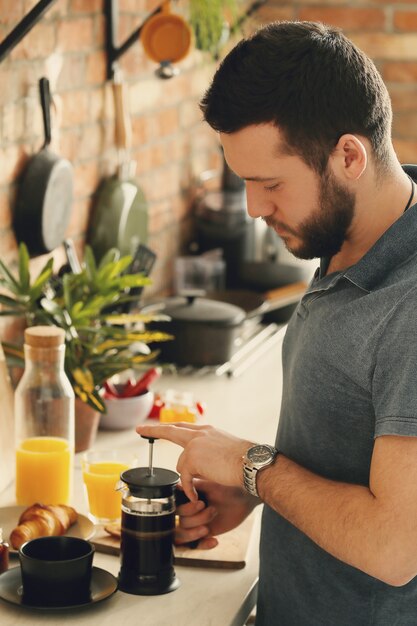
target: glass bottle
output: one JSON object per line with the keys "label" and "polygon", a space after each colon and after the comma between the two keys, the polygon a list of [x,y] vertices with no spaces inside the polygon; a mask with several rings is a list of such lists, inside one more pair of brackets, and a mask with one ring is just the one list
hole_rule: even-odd
{"label": "glass bottle", "polygon": [[14,476],[14,448],[13,444],[14,432],[14,419],[13,390],[9,375],[3,350],[1,342],[0,345],[0,396],[1,400],[0,423],[0,457],[1,461],[0,484],[0,493],[13,482]]}
{"label": "glass bottle", "polygon": [[19,505],[30,505],[36,502],[47,504],[69,504],[71,495],[74,446],[74,392],[64,370],[65,334],[63,330],[54,326],[35,326],[25,330],[25,371],[17,387],[15,395],[16,445],[16,500]]}
{"label": "glass bottle", "polygon": [[168,389],[165,394],[164,399],[164,405],[161,409],[159,417],[160,421],[164,423],[177,422],[184,422],[195,423],[197,420],[197,409],[194,402],[192,393],[177,391],[172,389]]}
{"label": "glass bottle", "polygon": [[3,530],[4,529],[0,528],[0,574],[8,570],[9,566],[9,544],[3,540]]}

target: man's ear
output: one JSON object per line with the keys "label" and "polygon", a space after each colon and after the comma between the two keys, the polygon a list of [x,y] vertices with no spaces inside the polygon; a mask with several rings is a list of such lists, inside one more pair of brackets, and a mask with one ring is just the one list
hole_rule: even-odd
{"label": "man's ear", "polygon": [[352,181],[360,178],[366,169],[368,156],[367,149],[365,144],[366,140],[363,140],[357,136],[352,134],[344,134],[339,139],[334,149],[329,158],[333,171],[344,178]]}

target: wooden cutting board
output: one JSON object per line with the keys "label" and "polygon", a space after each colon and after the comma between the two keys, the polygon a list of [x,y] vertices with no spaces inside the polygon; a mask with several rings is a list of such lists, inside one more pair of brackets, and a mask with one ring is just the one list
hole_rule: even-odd
{"label": "wooden cutting board", "polygon": [[[181,565],[199,567],[227,569],[241,569],[245,567],[249,545],[256,519],[256,512],[254,512],[237,528],[218,537],[219,544],[216,548],[209,550],[203,550],[175,547],[174,550],[174,564]],[[119,555],[120,551],[120,543],[119,539],[110,536],[103,528],[99,527],[94,535],[89,541],[94,544],[97,551],[109,554]]]}

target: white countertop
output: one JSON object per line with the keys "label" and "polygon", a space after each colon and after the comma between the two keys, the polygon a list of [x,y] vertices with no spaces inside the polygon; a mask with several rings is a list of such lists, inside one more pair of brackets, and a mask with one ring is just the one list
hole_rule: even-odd
{"label": "white countertop", "polygon": [[[175,566],[181,585],[177,591],[160,596],[135,596],[118,591],[109,599],[90,607],[59,613],[33,612],[0,601],[0,623],[6,626],[37,626],[43,624],[76,624],[80,626],[137,626],[229,626],[241,626],[252,608],[254,601],[258,567],[258,551],[259,523],[257,523],[251,539],[246,566],[240,570],[228,570]],[[169,388],[191,391],[195,399],[206,403],[205,422],[247,439],[272,444],[275,438],[281,398],[281,343],[280,340],[238,378],[217,377],[211,374],[203,376],[164,375],[155,386],[155,391],[163,391]],[[140,464],[147,464],[147,443],[133,431],[100,431],[94,448],[120,448],[126,450],[126,455],[137,454]],[[158,441],[154,453],[155,465],[174,469],[181,448],[169,442]],[[81,455],[76,455],[73,504],[80,513],[86,513],[80,467]],[[96,553],[93,565],[107,570],[117,576],[119,568],[119,557]],[[14,490],[12,486],[0,495],[0,507],[15,505]]]}

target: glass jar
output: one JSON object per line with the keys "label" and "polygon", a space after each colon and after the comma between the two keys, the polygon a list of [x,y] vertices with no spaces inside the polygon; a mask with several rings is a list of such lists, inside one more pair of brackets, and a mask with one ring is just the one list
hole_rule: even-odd
{"label": "glass jar", "polygon": [[193,395],[189,392],[183,392],[170,389],[166,391],[166,392],[163,398],[164,402],[164,406],[161,408],[159,416],[160,422],[168,423],[173,422],[183,422],[196,423],[198,412],[193,399]]}
{"label": "glass jar", "polygon": [[7,488],[12,482],[14,478],[14,448],[13,444],[14,432],[14,420],[13,389],[11,384],[2,345],[0,342],[0,392],[1,404],[0,427],[0,457],[1,461],[0,484],[0,492]]}
{"label": "glass jar", "polygon": [[45,504],[69,504],[71,496],[74,446],[74,392],[64,370],[65,334],[63,330],[54,326],[35,326],[25,330],[25,371],[17,387],[15,395],[16,445],[16,500],[19,505],[28,505],[38,502]]}
{"label": "glass jar", "polygon": [[4,529],[0,528],[0,574],[8,570],[9,566],[9,544],[3,540],[3,530]]}

